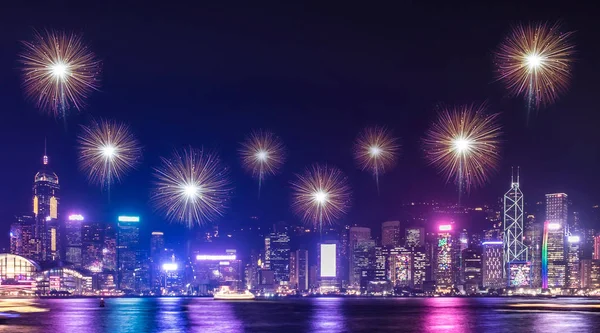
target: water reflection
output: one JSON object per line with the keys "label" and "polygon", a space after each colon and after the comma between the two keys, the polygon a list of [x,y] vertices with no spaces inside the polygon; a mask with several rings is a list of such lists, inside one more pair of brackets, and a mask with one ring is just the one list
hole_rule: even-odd
{"label": "water reflection", "polygon": [[465,311],[466,304],[466,300],[462,298],[426,298],[424,302],[425,307],[429,308],[423,318],[421,332],[449,332],[458,333],[471,331],[469,329],[469,318],[467,317],[468,311]]}
{"label": "water reflection", "polygon": [[189,321],[191,324],[191,332],[210,332],[229,333],[244,332],[244,325],[235,315],[233,308],[236,304],[235,302],[217,301],[210,299],[192,299],[187,306],[188,316]]}
{"label": "water reflection", "polygon": [[342,307],[344,299],[340,298],[317,298],[312,300],[313,306],[311,320],[311,332],[343,332],[347,331],[346,320],[345,320]]}

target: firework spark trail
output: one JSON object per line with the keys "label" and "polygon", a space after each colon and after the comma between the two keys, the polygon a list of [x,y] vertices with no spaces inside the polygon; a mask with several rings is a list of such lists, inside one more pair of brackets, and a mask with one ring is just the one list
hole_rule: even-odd
{"label": "firework spark trail", "polygon": [[355,142],[354,149],[354,157],[360,169],[365,170],[370,170],[375,177],[378,190],[379,190],[379,176],[385,173],[395,165],[400,147],[401,146],[397,143],[398,139],[392,136],[391,132],[384,127],[376,126],[364,129],[359,135]]}
{"label": "firework spark trail", "polygon": [[85,106],[85,100],[94,90],[98,90],[99,84],[100,62],[85,44],[81,35],[69,34],[65,32],[47,31],[40,33],[36,31],[33,40],[29,42],[23,42],[24,50],[20,55],[20,61],[23,66],[23,84],[27,96],[34,101],[38,108],[58,118],[64,117],[67,110],[73,107],[79,111]]}
{"label": "firework spark trail", "polygon": [[305,223],[310,224],[316,227],[318,225],[321,231],[324,223],[331,224],[347,213],[350,207],[351,190],[346,177],[339,169],[325,165],[314,165],[306,169],[305,173],[296,175],[296,180],[291,182],[292,190],[292,208],[295,214],[302,219]]}
{"label": "firework spark trail", "polygon": [[499,160],[499,154],[501,127],[497,122],[498,114],[485,115],[486,106],[483,104],[478,106],[468,105],[442,110],[438,119],[428,131],[423,141],[427,160],[439,169],[439,172],[445,176],[447,182],[453,177],[459,188],[459,194],[465,188],[468,193],[472,186],[482,186],[488,179],[490,173],[496,170]]}
{"label": "firework spark trail", "polygon": [[277,136],[270,132],[259,130],[252,132],[250,136],[242,143],[239,151],[244,169],[258,179],[259,185],[259,197],[262,183],[266,176],[277,174],[285,162],[285,149],[282,141]]}
{"label": "firework spark trail", "polygon": [[140,162],[142,154],[142,150],[138,141],[131,132],[128,125],[114,121],[113,120],[92,120],[91,125],[81,125],[82,130],[77,139],[79,155],[78,159],[80,169],[85,172],[90,183],[100,185],[101,188],[107,187],[110,194],[110,187],[115,181],[119,181],[131,170],[135,168]]}
{"label": "firework spark trail", "polygon": [[528,103],[528,108],[534,107],[538,109],[542,106],[546,106],[553,103],[566,91],[571,75],[572,56],[574,52],[574,45],[571,40],[573,32],[561,33],[559,24],[550,25],[539,23],[541,24],[517,25],[501,44],[495,55],[496,70],[498,79],[503,81],[510,92],[515,95],[524,95]]}
{"label": "firework spark trail", "polygon": [[170,221],[186,224],[188,228],[215,220],[225,213],[232,189],[228,174],[228,169],[222,165],[218,155],[190,147],[182,151],[176,151],[170,159],[161,158],[162,164],[154,170],[155,182],[151,200],[157,210],[162,211]]}

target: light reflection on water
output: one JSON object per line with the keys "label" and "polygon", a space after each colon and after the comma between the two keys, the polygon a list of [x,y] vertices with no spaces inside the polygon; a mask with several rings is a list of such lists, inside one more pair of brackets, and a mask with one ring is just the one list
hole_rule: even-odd
{"label": "light reflection on water", "polygon": [[387,299],[371,298],[314,298],[228,302],[199,298],[121,298],[106,300],[106,307],[100,309],[98,299],[56,299],[36,300],[34,306],[50,309],[46,312],[24,314],[20,317],[0,322],[0,332],[23,332],[27,333],[48,332],[89,333],[150,332],[281,332],[285,333],[308,332],[424,332],[428,333],[451,332],[455,333],[472,332],[527,332],[536,333],[561,332],[600,332],[600,312],[598,300],[565,299],[537,300],[498,298],[394,298]]}

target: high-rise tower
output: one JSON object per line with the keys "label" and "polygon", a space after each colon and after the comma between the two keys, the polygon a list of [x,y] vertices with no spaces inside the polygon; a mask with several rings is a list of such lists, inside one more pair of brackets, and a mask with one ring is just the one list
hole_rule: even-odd
{"label": "high-rise tower", "polygon": [[36,221],[36,227],[35,234],[36,238],[40,243],[41,252],[39,256],[39,260],[57,260],[59,251],[58,239],[59,239],[57,223],[58,215],[59,193],[60,186],[57,175],[49,168],[49,159],[45,149],[41,168],[35,176],[33,187],[33,211]]}
{"label": "high-rise tower", "polygon": [[511,188],[504,196],[503,216],[504,234],[503,240],[504,244],[504,275],[510,285],[509,276],[509,264],[515,262],[526,262],[528,259],[528,253],[527,248],[523,242],[524,231],[523,226],[523,209],[524,205],[523,194],[520,189],[519,183],[520,177],[518,168],[516,182],[514,180],[514,175],[511,175]]}

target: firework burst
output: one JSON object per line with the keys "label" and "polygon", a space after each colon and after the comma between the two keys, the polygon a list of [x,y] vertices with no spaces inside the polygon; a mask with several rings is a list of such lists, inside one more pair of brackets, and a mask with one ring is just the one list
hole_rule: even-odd
{"label": "firework burst", "polygon": [[481,186],[487,181],[490,173],[496,170],[499,159],[499,152],[501,128],[497,121],[498,114],[485,115],[485,104],[478,106],[471,105],[442,110],[438,119],[428,131],[423,141],[427,159],[431,165],[435,165],[448,181],[453,177],[459,188],[459,194],[465,186],[467,193],[474,186]]}
{"label": "firework burst", "polygon": [[373,174],[376,180],[377,186],[379,186],[379,175],[383,174],[393,167],[396,162],[400,146],[397,142],[398,140],[384,127],[375,126],[364,129],[359,135],[355,142],[354,149],[354,157],[359,167],[363,170],[370,170]]}
{"label": "firework burst", "polygon": [[20,55],[20,61],[23,65],[23,83],[27,96],[33,100],[37,107],[56,117],[63,117],[66,111],[72,107],[80,111],[85,105],[85,100],[93,91],[98,89],[99,83],[100,62],[93,53],[89,51],[83,40],[81,35],[69,34],[65,32],[47,31],[40,33],[36,31],[32,42],[23,42],[24,50]]}
{"label": "firework burst", "polygon": [[509,91],[515,95],[524,95],[528,102],[528,106],[533,106],[538,109],[542,106],[554,103],[566,89],[571,76],[571,70],[572,56],[574,52],[574,46],[571,41],[572,32],[564,33],[559,32],[560,25],[535,24],[524,26],[518,24],[501,44],[495,55],[498,78],[504,82]]}
{"label": "firework burst", "polygon": [[208,222],[213,221],[224,214],[231,192],[231,184],[228,177],[228,169],[222,165],[217,155],[203,150],[191,148],[175,152],[171,159],[161,158],[162,163],[159,167],[154,169],[155,185],[151,199],[157,210],[164,212],[169,220],[185,224],[190,228]]}
{"label": "firework burst", "polygon": [[296,175],[297,179],[291,182],[293,192],[292,207],[294,211],[305,223],[316,226],[318,225],[321,230],[323,223],[331,224],[348,212],[350,205],[351,190],[346,177],[339,169],[325,165],[314,165],[309,168],[301,175]]}
{"label": "firework burst", "polygon": [[285,161],[284,146],[281,140],[271,132],[259,130],[253,132],[245,141],[241,143],[241,147],[239,151],[244,169],[258,179],[259,185],[259,194],[263,179],[268,176],[276,174],[281,168]]}
{"label": "firework burst", "polygon": [[103,188],[107,186],[110,191],[110,185],[116,181],[120,181],[122,177],[137,166],[141,159],[142,152],[139,143],[130,130],[128,125],[114,121],[106,120],[93,120],[89,126],[81,125],[82,131],[78,138],[79,163],[80,169],[86,173],[90,183],[99,185]]}

